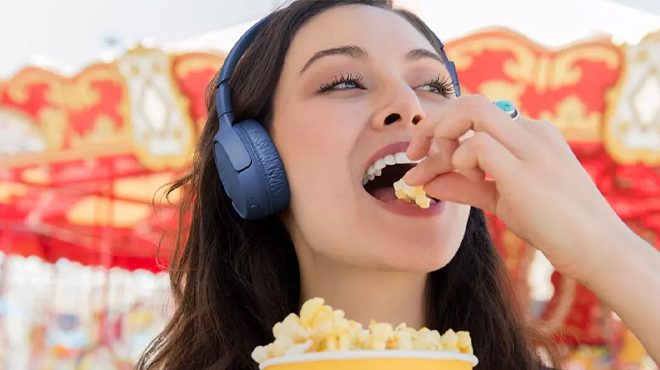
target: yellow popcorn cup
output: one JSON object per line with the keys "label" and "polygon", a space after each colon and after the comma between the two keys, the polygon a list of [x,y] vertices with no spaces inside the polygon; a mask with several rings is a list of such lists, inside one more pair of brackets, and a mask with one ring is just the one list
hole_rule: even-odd
{"label": "yellow popcorn cup", "polygon": [[473,355],[447,351],[397,350],[358,350],[352,351],[309,353],[271,359],[260,364],[260,370],[389,370],[413,369],[418,370],[470,370],[478,364],[478,359]]}

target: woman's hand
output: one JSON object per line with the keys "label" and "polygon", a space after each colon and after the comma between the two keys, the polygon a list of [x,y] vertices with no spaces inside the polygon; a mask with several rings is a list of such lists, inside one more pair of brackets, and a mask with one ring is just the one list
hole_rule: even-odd
{"label": "woman's hand", "polygon": [[558,271],[581,282],[590,279],[604,257],[610,253],[604,246],[613,244],[606,242],[630,232],[607,203],[558,130],[549,121],[536,121],[521,117],[516,121],[483,96],[473,95],[449,101],[435,114],[424,119],[417,125],[408,152],[409,158],[416,160],[426,156],[434,144],[437,151],[408,172],[404,178],[408,185],[425,185],[426,194],[437,199],[471,205],[494,213],[514,232],[525,241],[542,251]]}

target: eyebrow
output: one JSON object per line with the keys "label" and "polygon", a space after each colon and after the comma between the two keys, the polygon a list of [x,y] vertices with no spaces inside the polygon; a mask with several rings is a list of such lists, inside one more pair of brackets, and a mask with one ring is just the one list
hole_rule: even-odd
{"label": "eyebrow", "polygon": [[310,58],[301,70],[300,73],[301,74],[307,70],[314,62],[320,59],[328,56],[337,55],[343,55],[351,57],[356,59],[360,59],[364,60],[368,59],[368,53],[365,48],[359,46],[353,45],[347,45],[334,48],[323,50],[316,53]]}
{"label": "eyebrow", "polygon": [[417,61],[422,59],[429,58],[437,61],[444,65],[445,61],[441,56],[434,52],[426,49],[413,49],[406,54],[405,59],[409,61]]}
{"label": "eyebrow", "polygon": [[[300,74],[304,73],[314,62],[325,57],[335,55],[343,55],[358,59],[364,60],[368,59],[369,54],[365,48],[354,45],[347,45],[323,50],[316,53],[310,58],[300,71]],[[406,54],[405,59],[408,61],[417,61],[423,59],[429,58],[437,61],[444,65],[445,63],[444,59],[439,55],[432,51],[424,49],[413,49]]]}

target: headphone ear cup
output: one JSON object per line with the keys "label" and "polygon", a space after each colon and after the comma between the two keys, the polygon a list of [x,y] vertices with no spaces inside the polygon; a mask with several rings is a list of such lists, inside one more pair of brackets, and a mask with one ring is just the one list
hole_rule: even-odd
{"label": "headphone ear cup", "polygon": [[278,152],[270,136],[262,124],[255,120],[246,120],[234,125],[233,127],[245,143],[248,150],[253,158],[252,166],[256,165],[261,174],[270,205],[271,214],[277,214],[287,209],[290,201],[290,190],[284,167]]}

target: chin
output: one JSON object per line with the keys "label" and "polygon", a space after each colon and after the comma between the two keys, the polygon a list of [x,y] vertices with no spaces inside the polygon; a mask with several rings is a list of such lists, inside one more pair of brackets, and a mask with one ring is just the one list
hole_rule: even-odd
{"label": "chin", "polygon": [[369,230],[369,232],[362,232],[371,242],[369,246],[369,253],[374,255],[375,260],[398,270],[431,272],[446,266],[455,256],[463,240],[465,233],[470,210],[469,206],[461,205],[454,203],[447,203],[443,212],[431,217],[421,217],[393,214],[387,210],[371,209],[371,217],[364,217],[360,226],[360,230]]}
{"label": "chin", "polygon": [[445,240],[420,240],[416,242],[415,239],[408,239],[401,243],[392,243],[392,240],[382,245],[379,251],[381,261],[388,265],[389,269],[398,271],[419,272],[428,273],[443,268],[453,259],[457,252],[460,245],[460,240],[458,243]]}

